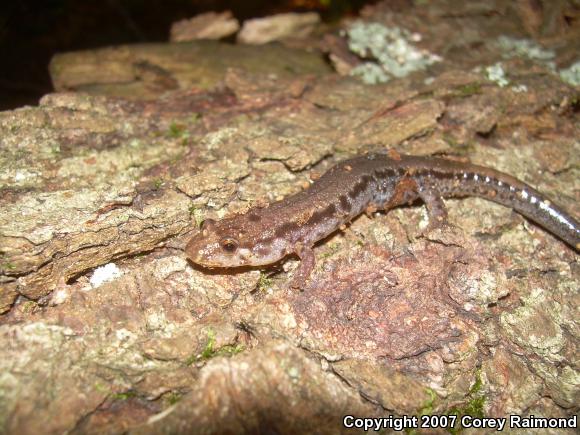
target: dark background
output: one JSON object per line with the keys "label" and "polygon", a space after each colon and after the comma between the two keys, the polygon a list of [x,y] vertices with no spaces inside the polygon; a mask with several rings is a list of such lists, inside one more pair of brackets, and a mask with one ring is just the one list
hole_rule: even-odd
{"label": "dark background", "polygon": [[319,11],[324,20],[333,20],[350,13],[354,13],[370,1],[358,0],[160,0],[1,0],[0,5],[0,110],[7,110],[29,104],[36,104],[41,96],[52,91],[52,86],[48,72],[48,63],[55,53],[129,43],[167,41],[171,24],[178,20],[191,17],[202,12],[231,10],[236,18],[240,20],[288,11]]}

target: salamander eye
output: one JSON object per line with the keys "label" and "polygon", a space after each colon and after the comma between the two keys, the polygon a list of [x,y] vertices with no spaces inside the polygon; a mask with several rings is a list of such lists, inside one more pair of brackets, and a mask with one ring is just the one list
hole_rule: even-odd
{"label": "salamander eye", "polygon": [[221,240],[220,244],[223,250],[228,251],[226,252],[232,253],[236,251],[238,247],[238,241],[234,239],[230,238],[226,238]]}

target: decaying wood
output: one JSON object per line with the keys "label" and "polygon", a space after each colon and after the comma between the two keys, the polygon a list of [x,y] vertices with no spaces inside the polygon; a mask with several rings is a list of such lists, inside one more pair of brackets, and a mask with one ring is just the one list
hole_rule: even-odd
{"label": "decaying wood", "polygon": [[[208,43],[140,45],[61,55],[51,63],[55,86],[60,92],[45,96],[38,106],[0,113],[0,374],[0,425],[6,433],[134,433],[257,432],[268,426],[281,433],[300,432],[338,433],[345,414],[376,416],[474,411],[493,417],[516,413],[561,417],[577,414],[580,397],[577,358],[578,256],[559,241],[505,208],[477,199],[447,201],[452,227],[426,231],[425,209],[419,205],[359,219],[317,247],[318,267],[302,293],[285,286],[294,260],[267,269],[209,272],[187,262],[179,248],[204,218],[217,218],[294,193],[309,183],[311,172],[320,173],[341,158],[385,146],[413,154],[443,154],[498,168],[530,183],[578,216],[580,193],[578,127],[574,112],[578,91],[545,67],[520,58],[501,61],[512,83],[502,88],[471,67],[501,56],[487,43],[494,23],[508,32],[516,16],[530,17],[529,32],[537,32],[537,14],[518,13],[501,2],[461,11],[440,1],[430,9],[391,12],[387,2],[365,10],[365,19],[388,24],[398,17],[411,30],[440,35],[423,38],[426,48],[450,58],[431,70],[374,87],[330,72],[320,52],[304,52],[282,46],[254,47]],[[103,284],[96,278],[107,263],[115,273]],[[473,30],[466,43],[456,28]],[[455,52],[464,42],[472,49]],[[568,56],[567,44],[559,55]]]}

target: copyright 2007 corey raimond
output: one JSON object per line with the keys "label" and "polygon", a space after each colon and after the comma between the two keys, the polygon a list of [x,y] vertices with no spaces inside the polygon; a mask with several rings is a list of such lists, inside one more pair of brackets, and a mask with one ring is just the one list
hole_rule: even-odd
{"label": "copyright 2007 corey raimond", "polygon": [[536,429],[545,428],[558,429],[577,428],[577,415],[563,418],[537,417],[533,415],[526,416],[516,415],[495,418],[485,417],[446,415],[400,416],[376,417],[358,417],[346,414],[343,418],[343,426],[347,428],[379,431],[383,429],[390,429],[396,431],[401,431],[411,429],[460,429],[458,428],[493,429],[500,431],[507,429]]}

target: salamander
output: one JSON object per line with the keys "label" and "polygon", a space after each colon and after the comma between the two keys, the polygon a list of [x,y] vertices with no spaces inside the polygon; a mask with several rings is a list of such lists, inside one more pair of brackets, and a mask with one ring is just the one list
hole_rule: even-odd
{"label": "salamander", "polygon": [[440,158],[401,155],[392,151],[371,153],[349,159],[335,165],[305,190],[264,207],[256,207],[243,214],[235,215],[219,221],[208,219],[203,222],[198,233],[193,236],[185,248],[186,255],[195,263],[210,268],[220,267],[261,266],[274,263],[291,254],[297,255],[302,261],[290,284],[294,287],[302,287],[314,268],[315,260],[313,245],[365,211],[386,210],[421,199],[426,205],[431,226],[446,224],[447,212],[442,198],[473,196],[481,197],[511,208],[567,243],[575,251],[580,250],[580,227],[578,221],[532,187],[509,175],[487,167]]}

